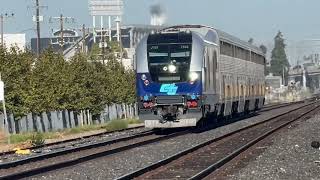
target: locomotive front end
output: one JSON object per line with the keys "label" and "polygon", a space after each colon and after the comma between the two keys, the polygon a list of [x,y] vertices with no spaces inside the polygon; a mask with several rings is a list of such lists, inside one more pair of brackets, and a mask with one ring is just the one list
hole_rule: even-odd
{"label": "locomotive front end", "polygon": [[192,33],[188,32],[171,32],[169,33],[162,33],[152,34],[142,40],[137,50],[137,59],[136,76],[137,92],[139,108],[139,118],[144,120],[146,128],[163,128],[186,127],[195,126],[201,115],[201,97],[202,93],[201,72],[201,68],[197,69],[194,60],[195,55],[193,42],[194,40]]}

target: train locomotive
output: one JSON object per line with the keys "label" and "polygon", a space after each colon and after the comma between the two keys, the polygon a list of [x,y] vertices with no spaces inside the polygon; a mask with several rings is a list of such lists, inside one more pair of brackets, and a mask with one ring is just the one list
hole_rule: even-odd
{"label": "train locomotive", "polygon": [[136,82],[139,118],[145,121],[145,127],[150,128],[167,128],[188,127],[197,126],[200,120],[207,119],[212,122],[219,117],[224,117],[237,116],[255,111],[261,108],[264,104],[265,82],[264,78],[265,64],[265,55],[261,49],[224,32],[211,27],[200,25],[181,25],[166,28],[158,32],[150,34],[142,39],[138,45],[136,51],[136,62],[135,66],[136,74]]}

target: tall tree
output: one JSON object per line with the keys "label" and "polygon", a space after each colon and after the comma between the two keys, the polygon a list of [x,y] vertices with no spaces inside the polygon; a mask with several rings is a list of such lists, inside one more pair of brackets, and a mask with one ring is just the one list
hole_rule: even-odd
{"label": "tall tree", "polygon": [[275,44],[271,54],[271,63],[270,61],[271,66],[270,70],[274,75],[281,76],[282,76],[284,72],[285,78],[286,79],[287,79],[288,71],[290,65],[287,58],[285,50],[286,44],[285,44],[283,36],[281,32],[279,31],[275,37],[274,40]]}
{"label": "tall tree", "polygon": [[248,40],[248,43],[253,44],[254,40],[255,39],[251,38]]}
{"label": "tall tree", "polygon": [[262,44],[261,46],[260,44],[260,48],[264,54],[267,54],[267,47],[266,46]]}
{"label": "tall tree", "polygon": [[68,76],[68,66],[66,62],[62,56],[58,55],[49,49],[41,55],[34,65],[32,73],[31,85],[32,89],[30,93],[30,107],[32,112],[37,113],[48,111],[57,110],[62,110],[68,107],[66,101],[68,96],[67,92],[69,92],[66,85],[69,79]]}
{"label": "tall tree", "polygon": [[13,113],[15,117],[21,117],[30,110],[27,105],[28,97],[28,92],[30,88],[31,69],[33,62],[33,58],[32,54],[28,51],[24,52],[20,50],[16,47],[9,48],[11,49],[0,48],[0,70],[2,77],[2,79],[5,83],[5,96],[8,113]]}

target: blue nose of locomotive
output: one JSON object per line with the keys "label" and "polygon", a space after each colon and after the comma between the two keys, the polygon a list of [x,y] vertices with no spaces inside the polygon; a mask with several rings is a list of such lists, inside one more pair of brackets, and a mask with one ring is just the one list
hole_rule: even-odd
{"label": "blue nose of locomotive", "polygon": [[174,83],[167,83],[153,82],[150,76],[150,74],[144,73],[139,73],[141,74],[137,74],[137,92],[138,96],[146,98],[148,97],[167,96],[173,96],[177,95],[182,96],[188,96],[192,97],[201,95],[202,90],[202,86],[201,79],[200,79],[193,81],[182,82]]}

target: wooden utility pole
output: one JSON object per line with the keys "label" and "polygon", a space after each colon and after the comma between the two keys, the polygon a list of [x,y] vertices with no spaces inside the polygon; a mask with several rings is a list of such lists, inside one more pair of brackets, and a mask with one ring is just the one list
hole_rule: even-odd
{"label": "wooden utility pole", "polygon": [[36,16],[35,20],[36,18],[37,34],[37,57],[41,56],[40,55],[40,50],[41,46],[40,41],[40,11],[39,0],[36,0]]}
{"label": "wooden utility pole", "polygon": [[83,36],[82,39],[83,37],[82,42],[82,51],[85,55],[86,51],[86,42],[85,37],[86,39],[86,33],[85,24],[83,24],[82,29]]}
{"label": "wooden utility pole", "polygon": [[64,40],[64,31],[63,33],[64,29],[63,15],[61,13],[60,18],[60,41],[61,51],[63,54]]}
{"label": "wooden utility pole", "polygon": [[35,1],[34,0],[35,4],[36,5],[31,7],[35,9],[35,15],[33,17],[33,22],[37,23],[36,24],[36,32],[37,36],[36,43],[36,51],[37,57],[39,57],[41,52],[41,39],[40,22],[44,21],[43,20],[43,16],[40,15],[40,9],[45,8],[47,8],[47,6],[41,6],[39,1],[41,0],[36,0]]}
{"label": "wooden utility pole", "polygon": [[1,31],[1,46],[4,46],[4,43],[3,45],[4,41],[4,36],[3,38],[4,32],[3,30],[4,18],[2,14],[0,16],[0,23],[1,29],[0,27]]}

